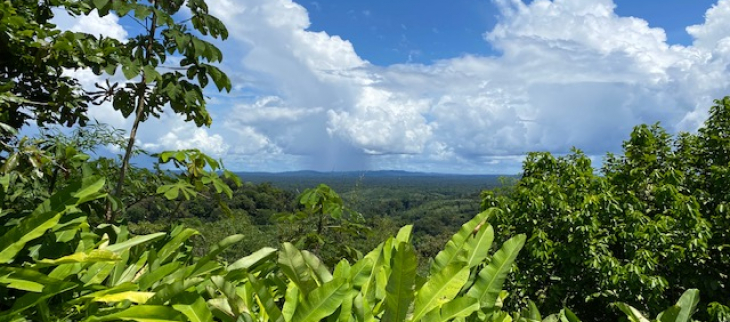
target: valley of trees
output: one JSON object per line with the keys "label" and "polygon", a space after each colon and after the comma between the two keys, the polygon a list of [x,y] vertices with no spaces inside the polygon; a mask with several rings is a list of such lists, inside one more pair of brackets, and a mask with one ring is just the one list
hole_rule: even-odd
{"label": "valley of trees", "polygon": [[[393,181],[364,177],[341,180],[316,176],[287,182],[255,182],[226,170],[222,163],[197,150],[165,151],[150,155],[135,144],[137,130],[160,113],[176,113],[200,127],[212,124],[203,89],[231,90],[231,81],[216,65],[224,58],[213,41],[228,38],[226,27],[210,13],[204,0],[133,1],[129,0],[0,0],[0,321],[500,321],[714,321],[730,321],[730,209],[730,97],[715,101],[705,125],[696,133],[669,134],[658,125],[637,125],[617,155],[608,155],[599,169],[578,149],[565,156],[529,153],[520,176],[476,183],[464,177],[434,181],[413,177]],[[58,10],[77,16],[95,12],[138,20],[144,31],[123,42],[101,36],[59,30],[50,21]],[[133,121],[131,129],[116,129],[89,121],[88,109],[104,103]],[[120,83],[100,82],[95,90],[84,89],[66,70],[88,69],[106,79],[117,73],[127,80]],[[156,166],[142,169],[131,162],[136,157],[154,157]],[[106,147],[121,152],[117,157],[100,157],[95,151]],[[20,134],[31,123],[40,130],[30,137]]]}

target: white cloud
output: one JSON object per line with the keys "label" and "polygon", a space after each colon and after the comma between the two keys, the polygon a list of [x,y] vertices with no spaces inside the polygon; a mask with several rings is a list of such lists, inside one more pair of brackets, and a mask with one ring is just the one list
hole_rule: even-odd
{"label": "white cloud", "polygon": [[128,33],[119,23],[119,19],[115,14],[110,14],[100,18],[96,9],[88,15],[83,15],[76,17],[72,17],[62,10],[54,10],[54,21],[60,29],[87,33],[94,35],[100,35],[117,39],[124,42],[128,37]]}
{"label": "white cloud", "polygon": [[728,34],[728,30],[730,30],[730,20],[727,18],[730,17],[730,2],[726,1],[720,1],[707,11],[705,16],[706,20],[703,24],[690,26],[686,28],[687,32],[694,37],[693,46],[711,50],[722,43],[726,42],[730,34]]}
{"label": "white cloud", "polygon": [[422,152],[424,146],[431,136],[431,126],[427,124],[422,114],[428,111],[429,105],[427,100],[400,96],[386,90],[363,86],[352,111],[328,111],[329,120],[327,129],[330,134],[342,136],[369,154],[396,153],[412,154]]}
{"label": "white cloud", "polygon": [[[221,45],[225,59],[224,68],[234,80],[236,98],[219,101],[209,108],[216,113],[211,130],[182,127],[178,121],[161,120],[141,135],[151,147],[202,146],[233,161],[228,164],[243,170],[290,170],[299,167],[334,169],[369,167],[433,171],[490,172],[515,173],[525,152],[539,150],[565,153],[574,145],[594,155],[617,149],[635,124],[660,122],[671,131],[695,130],[702,122],[713,99],[730,93],[730,0],[721,0],[707,11],[705,23],[686,28],[695,41],[690,46],[668,45],[665,30],[654,28],[641,18],[617,16],[613,0],[535,0],[527,4],[519,0],[494,0],[500,12],[498,25],[484,33],[484,40],[500,52],[493,56],[464,55],[426,65],[414,64],[375,66],[359,56],[353,44],[339,36],[308,30],[310,23],[306,9],[291,0],[208,0],[213,15],[219,16],[230,29],[231,39]],[[104,22],[89,19],[87,23],[102,27]]]}
{"label": "white cloud", "polygon": [[141,125],[137,144],[146,150],[156,152],[167,150],[197,149],[216,158],[223,157],[228,153],[230,146],[220,134],[210,134],[208,129],[196,127],[193,123],[184,121],[184,118],[174,114],[170,110],[166,110],[160,119],[153,119]]}
{"label": "white cloud", "polygon": [[374,66],[358,56],[350,42],[323,32],[308,32],[309,20],[304,8],[288,0],[250,0],[233,6],[229,0],[211,0],[213,12],[222,16],[235,38],[232,48],[245,46],[247,53],[230,64],[257,76],[249,85],[262,92],[275,93],[276,100],[264,95],[254,104],[232,109],[226,121],[227,127],[250,126],[280,149],[277,153],[300,155],[318,153],[317,145],[346,144],[363,153],[359,157],[371,159],[372,166],[406,168],[408,163],[424,168],[452,169],[452,164],[459,164],[462,171],[512,169],[522,153],[537,150],[566,152],[574,145],[596,154],[617,149],[634,124],[661,122],[672,131],[697,129],[712,98],[722,96],[730,87],[726,70],[730,56],[730,42],[724,40],[730,33],[730,1],[724,0],[708,11],[706,24],[689,27],[688,31],[696,40],[693,46],[668,45],[664,30],[650,27],[644,19],[616,15],[612,0],[535,0],[528,4],[515,0],[495,1],[501,12],[499,23],[483,37],[501,52],[496,57],[462,56],[427,65],[408,64],[382,67]]}

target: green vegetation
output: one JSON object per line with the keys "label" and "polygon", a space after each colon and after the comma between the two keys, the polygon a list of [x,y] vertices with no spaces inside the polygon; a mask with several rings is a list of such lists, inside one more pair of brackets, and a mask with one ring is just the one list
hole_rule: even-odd
{"label": "green vegetation", "polygon": [[518,233],[525,233],[528,237],[526,254],[517,261],[519,269],[512,277],[510,288],[515,291],[512,305],[521,306],[527,298],[535,300],[540,308],[549,311],[567,306],[573,308],[580,317],[593,320],[604,320],[603,308],[615,301],[623,301],[644,311],[667,306],[689,288],[698,288],[702,296],[698,318],[724,320],[729,319],[730,288],[727,270],[730,265],[730,254],[727,247],[730,243],[730,215],[728,211],[730,175],[730,98],[716,101],[710,112],[710,117],[697,134],[681,133],[674,139],[658,125],[636,127],[624,147],[623,155],[608,155],[601,171],[593,168],[589,159],[579,151],[558,158],[546,153],[531,153],[525,162],[522,179],[508,194],[497,196],[490,192],[485,192],[482,208],[496,207],[506,211],[492,221],[505,238]]}
{"label": "green vegetation", "polygon": [[[201,37],[226,38],[226,29],[201,0],[175,0],[143,2],[118,0],[48,1],[0,0],[0,279],[0,321],[445,321],[567,321],[616,319],[619,310],[631,321],[649,321],[646,314],[657,314],[655,321],[688,322],[693,317],[721,321],[729,320],[728,297],[728,191],[730,167],[730,97],[717,102],[706,125],[697,135],[681,134],[674,140],[659,127],[637,126],[621,156],[609,156],[599,176],[581,152],[557,158],[543,152],[529,155],[521,178],[512,187],[485,193],[478,213],[479,195],[469,192],[419,186],[374,192],[360,185],[341,196],[327,185],[317,185],[296,194],[267,184],[243,184],[219,162],[196,150],[166,151],[152,156],[158,161],[152,169],[136,168],[129,163],[132,156],[147,154],[133,145],[139,125],[168,106],[199,126],[210,124],[202,89],[212,80],[219,91],[231,89],[228,77],[212,64],[222,60],[219,49]],[[128,16],[145,26],[145,31],[126,42],[74,32],[60,32],[49,22],[55,9],[72,13]],[[86,107],[105,101],[134,122],[127,138],[117,129],[87,122]],[[99,75],[122,71],[128,83],[98,85],[100,92],[85,92],[74,78],[61,75],[64,68],[89,68]],[[94,148],[111,144],[122,151],[118,158],[93,157]],[[17,132],[30,121],[44,128],[36,138],[20,137]],[[77,126],[70,137],[54,130],[53,125]],[[190,19],[180,23],[173,19],[185,5]],[[168,56],[179,58],[179,66],[168,66]],[[160,170],[164,163],[177,170]],[[540,311],[557,313],[542,317]]]}

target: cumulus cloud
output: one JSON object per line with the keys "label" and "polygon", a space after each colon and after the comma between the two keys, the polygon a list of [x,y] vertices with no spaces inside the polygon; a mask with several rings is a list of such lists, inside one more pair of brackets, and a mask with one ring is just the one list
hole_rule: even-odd
{"label": "cumulus cloud", "polygon": [[465,55],[427,65],[414,64],[375,66],[360,57],[351,43],[335,35],[307,30],[310,24],[306,10],[290,0],[249,0],[235,3],[230,0],[211,0],[211,8],[231,28],[234,41],[230,48],[245,48],[245,54],[227,63],[250,76],[247,81],[250,90],[274,94],[231,109],[226,119],[226,127],[250,129],[269,140],[252,140],[276,146],[278,154],[311,155],[327,150],[320,147],[329,144],[344,147],[373,167],[434,169],[464,171],[500,172],[506,169],[515,169],[525,152],[539,150],[563,153],[575,146],[594,154],[618,149],[633,125],[660,121],[672,131],[696,129],[704,118],[711,99],[722,96],[730,87],[726,71],[730,54],[730,0],[721,0],[707,11],[705,23],[686,28],[695,40],[692,46],[669,45],[664,30],[651,27],[641,18],[617,16],[613,0],[536,0],[527,4],[518,0],[495,0],[501,14],[497,25],[484,33],[484,39],[500,53],[494,56]]}
{"label": "cumulus cloud", "polygon": [[[320,169],[397,168],[428,171],[514,173],[526,152],[538,150],[565,153],[574,145],[594,155],[617,150],[634,124],[660,122],[671,131],[695,131],[704,119],[713,99],[728,94],[730,79],[727,72],[730,61],[730,0],[721,0],[707,11],[704,23],[686,28],[694,40],[690,46],[668,44],[665,30],[652,27],[642,18],[618,16],[612,0],[493,0],[500,13],[497,25],[483,33],[485,44],[498,52],[489,56],[465,55],[431,63],[376,66],[359,56],[353,44],[337,35],[309,30],[310,22],[306,9],[291,0],[207,0],[213,14],[224,20],[232,37],[221,45],[225,58],[224,67],[235,83],[233,98],[221,98],[209,107],[216,114],[211,130],[183,127],[181,121],[160,120],[156,128],[143,133],[143,141],[151,147],[203,146],[229,160],[228,165],[241,170],[289,170],[303,167]],[[83,25],[113,31],[115,25],[91,17]],[[114,31],[119,38],[127,35]]]}
{"label": "cumulus cloud", "polygon": [[95,35],[100,35],[117,39],[123,41],[127,39],[128,33],[119,23],[119,18],[115,15],[111,14],[103,17],[99,16],[96,10],[92,11],[89,15],[82,15],[77,17],[73,17],[63,10],[54,10],[54,21],[60,29],[87,33]]}
{"label": "cumulus cloud", "polygon": [[229,146],[224,141],[223,136],[216,134],[210,135],[206,129],[202,128],[192,128],[189,126],[182,125],[168,129],[167,133],[163,135],[153,143],[141,143],[143,149],[155,151],[166,150],[173,150],[196,149],[207,152],[212,156],[219,157],[224,156],[228,150]]}

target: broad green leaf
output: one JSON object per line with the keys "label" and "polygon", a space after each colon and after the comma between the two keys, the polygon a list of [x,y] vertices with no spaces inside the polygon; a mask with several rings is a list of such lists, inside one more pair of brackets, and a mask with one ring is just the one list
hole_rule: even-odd
{"label": "broad green leaf", "polygon": [[566,308],[564,308],[560,313],[560,320],[564,322],[581,322],[581,321],[570,309]]}
{"label": "broad green leaf", "polygon": [[224,298],[215,298],[207,301],[208,305],[209,305],[214,316],[220,320],[228,322],[233,322],[237,321],[236,317],[226,299]]}
{"label": "broad green leaf", "polygon": [[189,228],[183,228],[181,225],[172,230],[174,231],[171,234],[171,238],[163,247],[159,249],[157,258],[160,265],[167,262],[184,243],[193,236],[199,235],[199,232],[193,229]]}
{"label": "broad green leaf", "polygon": [[[366,255],[363,259],[371,259],[373,262],[372,268],[368,270],[362,270],[365,276],[361,285],[361,291],[365,297],[363,303],[368,302],[366,303],[374,302],[375,298],[376,290],[378,288],[377,281],[378,272],[380,272],[384,263],[383,249],[385,248],[385,243],[381,243],[372,251]],[[383,291],[386,285],[382,285]]]}
{"label": "broad green leaf", "polygon": [[429,279],[419,290],[415,300],[413,315],[410,321],[417,321],[422,318],[425,314],[451,300],[457,295],[459,291],[469,278],[469,268],[465,262],[453,262],[441,270],[436,275],[432,275]]}
{"label": "broad green leaf", "polygon": [[279,252],[279,257],[278,262],[284,274],[302,290],[305,294],[308,293],[316,287],[316,284],[309,274],[309,270],[300,251],[290,243],[284,243],[281,250]]}
{"label": "broad green leaf", "polygon": [[150,65],[145,65],[143,68],[145,82],[149,84],[150,83],[158,81],[160,77],[160,73],[156,70],[154,66]]}
{"label": "broad green leaf", "polygon": [[463,318],[467,317],[479,309],[479,300],[469,297],[459,297],[446,303],[438,310],[433,310],[422,319],[422,322],[439,322],[452,321],[459,318]]}
{"label": "broad green leaf", "polygon": [[[117,275],[113,275],[113,280],[111,281],[111,285],[114,286],[124,283],[130,282],[144,273],[142,270],[145,266],[147,262],[149,252],[145,252],[138,260],[137,262],[127,267],[123,270],[121,274]],[[122,253],[128,256],[129,252],[130,251],[126,251]],[[121,266],[119,263],[117,266]]]}
{"label": "broad green leaf", "polygon": [[176,301],[171,306],[176,310],[182,313],[192,322],[213,322],[213,316],[205,300],[198,294],[192,292],[188,292],[182,294],[175,299]]}
{"label": "broad green leaf", "polygon": [[399,242],[395,256],[391,264],[392,268],[386,288],[385,308],[382,321],[392,321],[396,322],[405,321],[409,309],[415,296],[415,280],[417,264],[416,255],[412,245],[406,242]]}
{"label": "broad green leaf", "polygon": [[677,317],[676,322],[689,322],[691,317],[695,310],[699,301],[699,291],[696,289],[689,289],[682,294],[676,305],[680,307],[681,309]]}
{"label": "broad green leaf", "polygon": [[333,280],[318,287],[309,293],[303,303],[298,305],[291,321],[302,322],[316,322],[334,313],[341,304],[346,295],[349,286],[346,280],[342,279],[333,279]]}
{"label": "broad green leaf", "polygon": [[155,295],[150,298],[147,303],[151,305],[162,305],[174,297],[184,292],[187,288],[184,282],[179,280],[176,280],[168,284],[164,284],[159,288],[156,289]]}
{"label": "broad green leaf", "polygon": [[[0,263],[8,263],[12,261],[17,253],[23,249],[27,242],[31,241],[41,236],[49,229],[55,226],[59,221],[64,212],[81,203],[102,197],[98,192],[104,185],[104,179],[96,179],[93,183],[90,178],[82,182],[77,182],[71,184],[63,190],[59,191],[40,205],[27,217],[22,219],[19,224],[15,226],[1,236],[0,237]],[[92,183],[84,186],[88,182]]]}
{"label": "broad green leaf", "polygon": [[140,67],[136,62],[128,60],[127,60],[123,62],[122,63],[121,69],[123,74],[127,80],[130,80],[138,76],[140,71]]}
{"label": "broad green leaf", "polygon": [[214,259],[227,248],[234,244],[239,242],[244,239],[244,236],[240,234],[236,234],[227,237],[223,239],[211,247],[211,248],[206,254],[206,255],[198,260],[191,273],[186,276],[187,277],[195,276],[204,272],[206,267],[205,265],[209,262]]}
{"label": "broad green leaf", "polygon": [[279,309],[270,293],[268,287],[264,283],[259,281],[253,274],[249,274],[248,277],[249,281],[253,284],[257,296],[259,300],[262,305],[261,309],[265,311],[266,315],[268,315],[271,321],[278,322],[284,322],[285,318],[281,310]]}
{"label": "broad green leaf", "polygon": [[353,312],[357,318],[357,321],[368,322],[372,322],[376,321],[373,315],[372,308],[367,301],[363,296],[363,292],[356,295],[353,301]]}
{"label": "broad green leaf", "polygon": [[93,0],[92,2],[96,8],[100,10],[106,6],[109,2],[111,0]]}
{"label": "broad green leaf", "polygon": [[138,245],[162,238],[167,234],[161,232],[159,233],[155,233],[146,235],[136,236],[130,239],[123,242],[110,245],[105,248],[106,250],[118,253],[124,250],[126,250]]}
{"label": "broad green leaf", "polygon": [[432,263],[430,269],[430,274],[435,274],[443,268],[456,261],[464,260],[468,254],[466,243],[471,236],[479,233],[481,227],[494,210],[491,209],[480,213],[463,225],[460,229],[447,243],[444,249],[437,254]]}
{"label": "broad green leaf", "polygon": [[114,252],[107,249],[95,249],[88,252],[76,253],[56,259],[44,259],[37,261],[42,264],[55,265],[77,263],[85,263],[108,262],[113,262],[117,261],[122,258]]}
{"label": "broad green leaf", "polygon": [[227,267],[226,270],[230,272],[235,270],[242,269],[250,270],[251,268],[271,259],[277,255],[277,250],[273,248],[268,247],[264,247],[250,255],[242,258]]}
{"label": "broad green leaf", "polygon": [[63,281],[53,278],[52,278],[33,269],[27,268],[5,267],[0,267],[0,285],[4,285],[4,287],[33,292],[42,292],[46,285],[61,283]]}
{"label": "broad green leaf", "polygon": [[538,309],[536,305],[532,300],[528,300],[528,307],[525,311],[523,315],[527,320],[529,322],[541,322],[542,318]]}
{"label": "broad green leaf", "polygon": [[657,320],[661,322],[676,322],[682,309],[682,308],[676,305],[674,305],[666,309],[659,314],[658,315],[656,319]]}
{"label": "broad green leaf", "polygon": [[148,305],[137,305],[119,312],[102,316],[94,315],[85,320],[90,322],[95,321],[105,321],[128,320],[140,322],[157,322],[180,321],[187,321],[186,316],[172,308],[166,306]]}
{"label": "broad green leaf", "polygon": [[474,267],[482,263],[487,256],[491,248],[494,236],[494,232],[492,226],[487,224],[483,225],[487,227],[481,227],[476,234],[472,234],[468,239],[466,243],[467,255],[467,262],[470,267]]}
{"label": "broad green leaf", "polygon": [[45,301],[49,298],[61,293],[71,290],[79,286],[77,283],[65,282],[57,283],[46,285],[40,293],[28,293],[15,300],[10,310],[3,313],[9,316],[22,312],[27,309],[32,307],[43,301]]}
{"label": "broad green leaf", "polygon": [[313,274],[317,279],[319,285],[323,284],[332,280],[332,275],[327,267],[322,263],[320,259],[310,252],[302,249],[301,254],[306,264],[314,274]]}
{"label": "broad green leaf", "polygon": [[300,302],[300,293],[299,289],[294,282],[289,282],[287,289],[286,287],[285,300],[282,310],[282,315],[286,321],[291,321],[298,306]]}
{"label": "broad green leaf", "polygon": [[[347,322],[350,321],[355,322],[353,315],[354,298],[360,293],[350,288],[343,300],[341,305],[339,308],[339,316],[336,316],[338,322],[339,321]],[[335,316],[334,315],[330,317],[330,320],[334,320]]]}
{"label": "broad green leaf", "polygon": [[142,269],[146,271],[139,277],[138,282],[141,290],[148,290],[157,282],[168,276],[172,273],[178,270],[182,264],[178,262],[174,262],[167,264],[150,271],[148,266]]}
{"label": "broad green leaf", "polygon": [[104,262],[98,262],[93,264],[87,269],[86,273],[80,276],[79,279],[84,282],[86,286],[93,284],[101,284],[111,273],[115,265]]}
{"label": "broad green leaf", "polygon": [[506,241],[499,250],[494,255],[490,263],[479,272],[477,280],[467,293],[467,296],[478,298],[482,309],[489,309],[493,308],[502,289],[502,285],[526,239],[524,235],[518,235]]}
{"label": "broad green leaf", "polygon": [[69,301],[69,304],[78,304],[82,302],[107,295],[124,292],[133,291],[139,291],[138,285],[131,283],[123,283],[118,285],[111,288],[105,289],[74,298],[74,299]]}
{"label": "broad green leaf", "polygon": [[224,295],[235,315],[239,315],[247,310],[245,302],[238,294],[236,287],[231,283],[225,280],[226,279],[222,276],[215,275],[217,276],[211,276],[211,280],[220,292]]}
{"label": "broad green leaf", "polygon": [[401,228],[398,232],[395,238],[395,240],[401,242],[410,243],[412,235],[413,225],[406,225]]}
{"label": "broad green leaf", "polygon": [[156,293],[151,292],[125,291],[127,292],[122,292],[105,295],[98,297],[94,298],[93,301],[96,302],[112,303],[127,300],[131,302],[139,304],[143,304],[152,297]]}
{"label": "broad green leaf", "polygon": [[368,281],[368,277],[372,275],[373,265],[373,259],[369,257],[364,257],[353,265],[350,270],[350,280],[354,287],[360,288]]}

